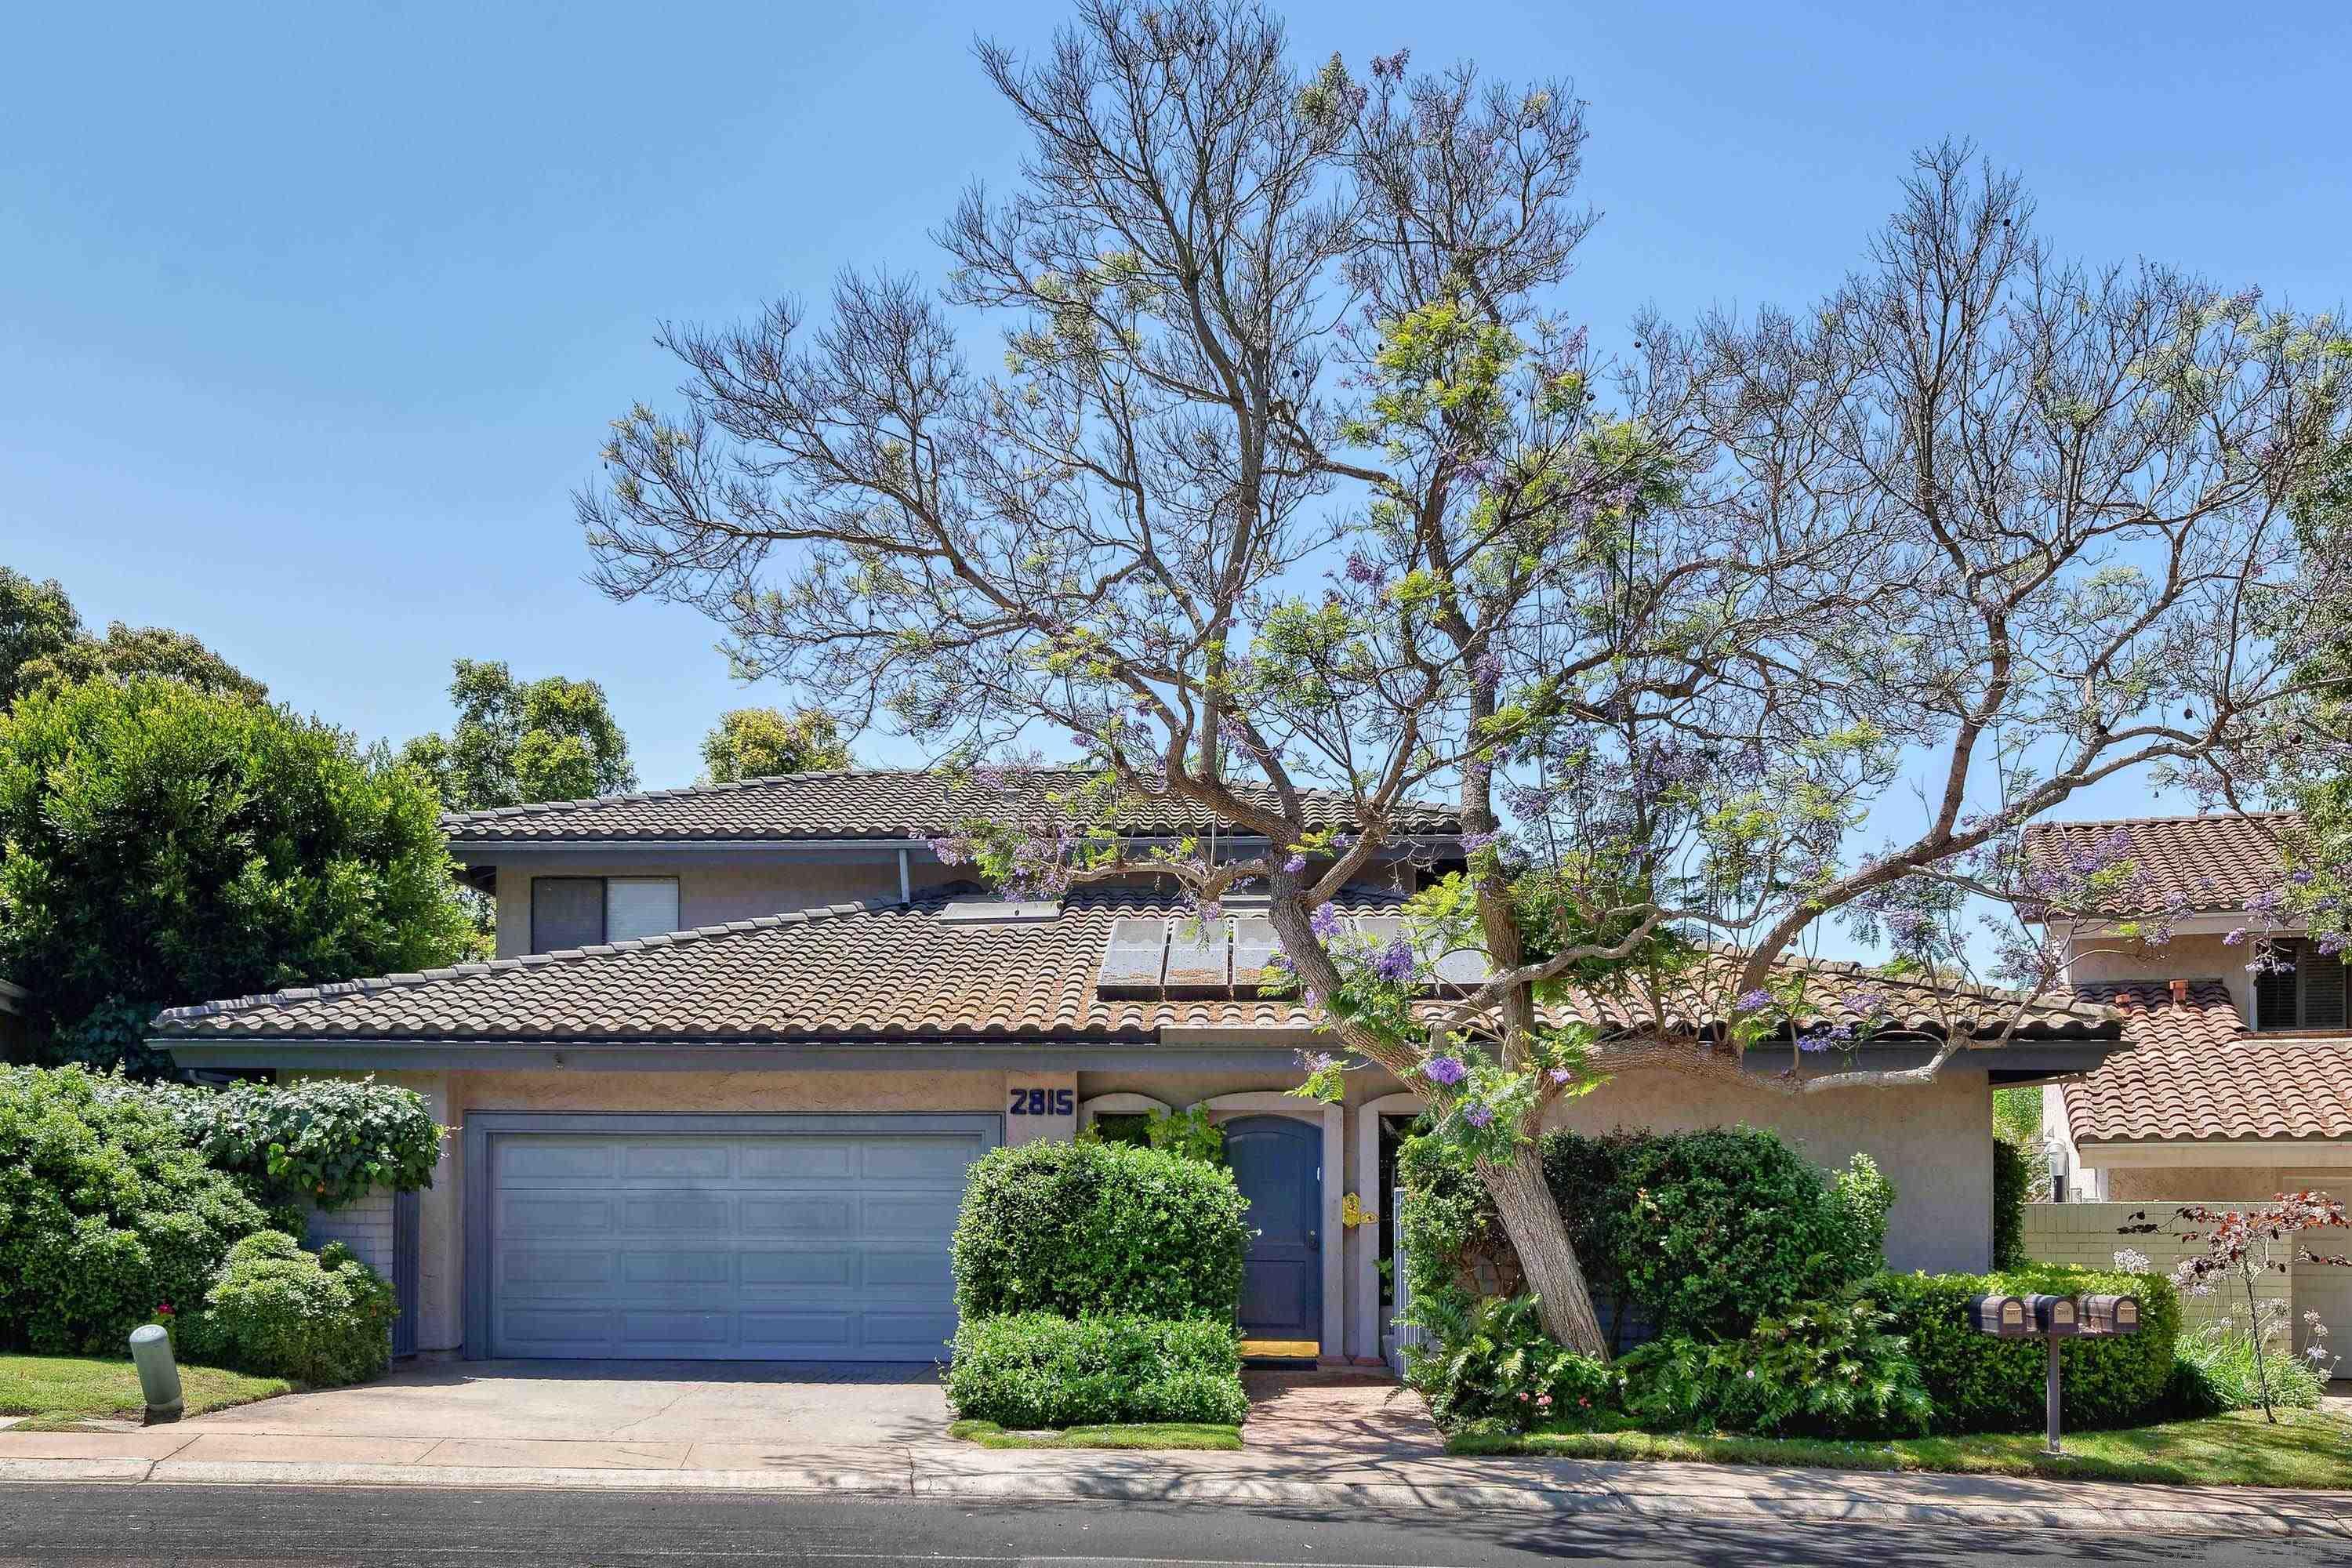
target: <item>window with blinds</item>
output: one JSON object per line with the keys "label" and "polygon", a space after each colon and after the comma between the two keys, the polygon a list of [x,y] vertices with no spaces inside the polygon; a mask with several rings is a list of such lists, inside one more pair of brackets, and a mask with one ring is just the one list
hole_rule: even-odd
{"label": "window with blinds", "polygon": [[680,929],[678,883],[676,878],[597,878],[544,877],[533,879],[530,952],[557,952],[669,933]]}
{"label": "window with blinds", "polygon": [[2255,1027],[2259,1030],[2345,1028],[2347,1019],[2347,971],[2343,957],[2320,954],[2313,944],[2297,939],[2278,942],[2275,953],[2284,966],[2255,974]]}

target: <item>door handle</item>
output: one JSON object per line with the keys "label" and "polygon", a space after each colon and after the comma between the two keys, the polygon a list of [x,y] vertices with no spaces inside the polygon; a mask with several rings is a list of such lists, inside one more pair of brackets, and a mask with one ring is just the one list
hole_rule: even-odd
{"label": "door handle", "polygon": [[1319,1251],[1319,1230],[1310,1229],[1306,1234],[1306,1238],[1308,1246],[1312,1248]]}

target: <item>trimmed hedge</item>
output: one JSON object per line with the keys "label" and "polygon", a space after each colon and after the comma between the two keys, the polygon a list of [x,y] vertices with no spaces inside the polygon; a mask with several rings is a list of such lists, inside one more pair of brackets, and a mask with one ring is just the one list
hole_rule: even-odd
{"label": "trimmed hedge", "polygon": [[205,1311],[179,1329],[187,1351],[196,1359],[261,1375],[288,1377],[312,1387],[335,1386],[372,1379],[384,1370],[390,1355],[389,1329],[396,1311],[394,1290],[386,1281],[339,1242],[314,1255],[283,1233],[264,1231],[244,1238],[232,1247],[218,1279],[205,1297]]}
{"label": "trimmed hedge", "polygon": [[1906,1337],[1934,1406],[1933,1431],[1939,1434],[2037,1429],[2044,1418],[2045,1342],[2039,1339],[1995,1339],[1979,1331],[1965,1320],[1969,1298],[1985,1293],[2130,1293],[2141,1301],[2141,1327],[2134,1335],[2070,1339],[2062,1345],[2063,1419],[2070,1426],[2085,1428],[2131,1426],[2165,1409],[2174,1376],[2180,1313],[2179,1296],[2163,1276],[2038,1265],[1990,1275],[1883,1275],[1864,1291],[1894,1316],[1893,1331]]}
{"label": "trimmed hedge", "polygon": [[1040,1142],[992,1151],[971,1171],[952,1246],[958,1310],[965,1324],[1003,1314],[1045,1312],[1070,1319],[1103,1311],[1154,1319],[1205,1319],[1228,1327],[1238,1315],[1247,1205],[1227,1171],[1202,1160],[1109,1142]]}
{"label": "trimmed hedge", "polygon": [[2032,1178],[2030,1159],[2021,1144],[1997,1136],[1993,1142],[1992,1264],[1997,1270],[2027,1267],[2031,1261],[2024,1243],[2025,1210]]}
{"label": "trimmed hedge", "polygon": [[957,1331],[947,1395],[959,1415],[1021,1430],[1110,1423],[1171,1422],[1240,1424],[1246,1415],[1237,1336],[1231,1325],[1200,1319],[1160,1320],[1124,1314],[1066,1319],[1045,1311],[966,1319]]}
{"label": "trimmed hedge", "polygon": [[183,1314],[194,1309],[235,1242],[265,1229],[268,1216],[233,1178],[208,1167],[167,1113],[143,1096],[103,1093],[108,1079],[70,1068],[0,1070],[0,1349],[58,1354],[121,1354],[127,1334],[167,1302]]}
{"label": "trimmed hedge", "polygon": [[175,1120],[184,1136],[213,1165],[242,1178],[257,1200],[278,1208],[299,1202],[333,1211],[378,1188],[405,1192],[429,1187],[446,1131],[433,1122],[424,1099],[414,1090],[366,1079],[312,1079],[277,1087],[243,1081],[217,1090],[178,1085],[121,1086],[119,1091],[150,1094]]}
{"label": "trimmed hedge", "polygon": [[[1619,1324],[1621,1350],[1629,1321],[1644,1321],[1655,1332],[1713,1340],[1743,1337],[1757,1321],[1798,1301],[1835,1299],[1884,1268],[1883,1246],[1893,1189],[1865,1155],[1832,1176],[1771,1131],[1742,1127],[1672,1133],[1549,1134],[1540,1145],[1547,1183],[1568,1217],[1570,1233],[1604,1316]],[[1432,1139],[1407,1142],[1400,1164],[1408,1191],[1403,1214],[1407,1268],[1416,1302],[1454,1294],[1511,1295],[1522,1289],[1514,1258],[1482,1186],[1449,1149]]]}

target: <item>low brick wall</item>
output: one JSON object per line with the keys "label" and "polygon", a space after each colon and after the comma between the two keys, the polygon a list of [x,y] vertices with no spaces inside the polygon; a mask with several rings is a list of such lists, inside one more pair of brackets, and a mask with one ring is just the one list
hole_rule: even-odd
{"label": "low brick wall", "polygon": [[[2126,1236],[2118,1232],[2144,1211],[2147,1219],[2166,1223],[2174,1203],[2148,1201],[2096,1203],[2040,1203],[2025,1205],[2024,1244],[2028,1256],[2039,1261],[2100,1268],[2116,1268],[2115,1253],[2128,1248],[2149,1258],[2153,1270],[2168,1274],[2183,1256],[2202,1248],[2165,1235]],[[2181,1301],[2185,1325],[2225,1317],[2242,1323],[2247,1316],[2242,1292],[2216,1292],[2201,1296],[2183,1293]],[[2290,1281],[2285,1275],[2273,1274],[2258,1284],[2257,1296],[2284,1302],[2290,1299]]]}
{"label": "low brick wall", "polygon": [[394,1279],[394,1195],[389,1189],[373,1189],[353,1203],[331,1212],[312,1210],[307,1218],[305,1245],[313,1251],[331,1242],[341,1242],[387,1280]]}

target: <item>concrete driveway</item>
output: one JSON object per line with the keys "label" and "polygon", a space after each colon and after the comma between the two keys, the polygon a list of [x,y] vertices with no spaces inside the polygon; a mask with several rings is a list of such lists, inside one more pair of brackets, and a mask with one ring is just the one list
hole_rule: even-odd
{"label": "concrete driveway", "polygon": [[285,1454],[295,1438],[303,1453],[324,1462],[456,1465],[591,1465],[598,1468],[754,1468],[824,1454],[847,1460],[859,1449],[894,1449],[942,1441],[949,1415],[936,1368],[927,1365],[862,1366],[721,1363],[493,1361],[414,1365],[362,1386],[290,1395],[191,1419],[177,1430],[200,1435],[204,1458]]}

